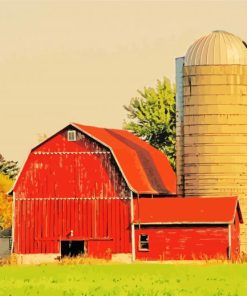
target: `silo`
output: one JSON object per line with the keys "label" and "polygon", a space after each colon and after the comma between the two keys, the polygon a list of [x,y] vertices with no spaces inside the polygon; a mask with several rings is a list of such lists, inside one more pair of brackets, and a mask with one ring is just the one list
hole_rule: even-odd
{"label": "silo", "polygon": [[[178,180],[182,180],[177,192],[185,196],[235,196],[239,197],[244,220],[244,224],[241,230],[241,251],[247,252],[247,52],[246,43],[235,35],[222,31],[215,31],[210,34],[201,38],[189,47],[184,59],[183,72],[183,80],[178,78],[182,75],[177,72],[177,81],[183,89],[182,97],[177,96],[177,130],[181,132],[176,138],[180,137],[177,147],[177,162],[179,168],[183,162],[183,169],[177,171]],[[183,120],[178,121],[182,116]]]}

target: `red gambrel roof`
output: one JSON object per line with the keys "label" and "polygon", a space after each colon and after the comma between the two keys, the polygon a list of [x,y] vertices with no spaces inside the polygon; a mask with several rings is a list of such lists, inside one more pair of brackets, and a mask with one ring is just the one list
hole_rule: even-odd
{"label": "red gambrel roof", "polygon": [[161,152],[128,131],[115,129],[101,128],[83,125],[75,123],[73,126],[110,149],[127,183],[130,189],[134,192],[141,194],[176,194],[176,176],[165,155]]}
{"label": "red gambrel roof", "polygon": [[183,198],[179,197],[169,198],[165,197],[163,198],[138,198],[134,200],[134,223],[139,224],[155,225],[156,224],[228,224],[233,223],[237,211],[239,215],[240,222],[243,223],[242,215],[237,197],[187,197]]}

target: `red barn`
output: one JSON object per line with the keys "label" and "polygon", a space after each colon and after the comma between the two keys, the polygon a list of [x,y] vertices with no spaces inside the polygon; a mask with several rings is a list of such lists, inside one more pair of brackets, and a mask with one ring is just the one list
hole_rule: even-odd
{"label": "red barn", "polygon": [[52,258],[62,255],[75,255],[81,253],[86,253],[90,256],[107,258],[119,254],[134,255],[134,225],[130,223],[133,219],[133,196],[170,196],[176,194],[176,177],[165,155],[127,131],[92,127],[75,124],[71,124],[33,149],[30,154],[21,172],[13,189],[14,209],[14,221],[13,226],[14,238],[14,252],[23,255],[39,254],[39,260],[43,257]]}
{"label": "red barn", "polygon": [[156,198],[150,199],[146,198],[142,198],[134,200],[134,216],[136,243],[136,258],[142,260],[197,260],[218,258],[219,259],[231,259],[236,260],[239,256],[240,245],[239,238],[239,223],[243,223],[239,203],[236,197],[207,197],[187,197],[185,198]]}
{"label": "red barn", "polygon": [[83,254],[99,258],[113,258],[149,260],[198,259],[221,257],[226,258],[236,258],[239,253],[239,224],[242,218],[237,198],[176,198],[176,177],[165,155],[127,131],[92,127],[72,123],[36,147],[32,149],[13,189],[14,210],[13,225],[13,250],[25,262],[51,260],[59,256]]}

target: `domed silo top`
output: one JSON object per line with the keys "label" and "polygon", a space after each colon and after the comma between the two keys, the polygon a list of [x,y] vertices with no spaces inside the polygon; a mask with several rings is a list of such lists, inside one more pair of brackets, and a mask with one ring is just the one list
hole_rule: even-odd
{"label": "domed silo top", "polygon": [[247,46],[245,42],[239,37],[227,32],[223,31],[214,31],[206,36],[202,37],[192,44],[187,51],[185,58],[185,66],[200,65],[216,65],[233,64],[247,65]]}

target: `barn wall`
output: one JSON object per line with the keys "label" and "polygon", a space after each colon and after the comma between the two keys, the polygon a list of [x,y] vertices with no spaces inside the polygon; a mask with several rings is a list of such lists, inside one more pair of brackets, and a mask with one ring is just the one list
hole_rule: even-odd
{"label": "barn wall", "polygon": [[56,154],[52,153],[46,154],[36,154],[32,153],[29,157],[15,192],[17,198],[38,198],[69,197],[122,197],[129,196],[129,190],[117,167],[111,154],[107,153],[98,154],[93,152],[83,154],[77,153],[71,154],[67,153],[63,154]]}
{"label": "barn wall", "polygon": [[[103,249],[113,253],[121,253],[130,252],[130,192],[113,157],[108,149],[82,133],[77,132],[77,142],[67,142],[67,132],[64,130],[35,149],[31,152],[15,187],[15,241],[14,245],[15,251],[20,254],[37,253],[57,253],[61,250],[59,240],[89,240],[88,249],[89,254],[101,254]],[[68,235],[73,229],[73,239]]]}
{"label": "barn wall", "polygon": [[239,258],[240,254],[240,224],[239,217],[238,213],[235,217],[234,222],[230,227],[231,227],[231,257],[233,260],[237,260]]}
{"label": "barn wall", "polygon": [[15,193],[17,198],[68,197],[124,197],[129,196],[129,190],[111,153],[107,148],[79,132],[77,132],[77,141],[67,141],[67,132],[64,130],[31,152],[19,178],[15,187]]}
{"label": "barn wall", "polygon": [[[144,227],[135,230],[136,248],[136,258],[140,260],[187,260],[217,258],[222,258],[227,259],[228,243],[228,226],[201,226],[199,227],[190,225],[186,226],[169,227],[165,226],[159,227]],[[139,251],[139,234],[145,234],[149,235],[149,251]]]}
{"label": "barn wall", "polygon": [[[27,199],[16,199],[16,214],[15,223],[17,231],[15,233],[15,252],[20,254],[39,253],[60,253],[60,240],[82,240],[91,241],[88,245],[88,254],[97,256],[97,250],[104,250],[110,253],[128,253],[131,249],[130,232],[129,228],[130,222],[130,200],[126,199]],[[104,257],[101,251],[98,257]],[[71,230],[73,230],[73,236],[71,236]]]}

